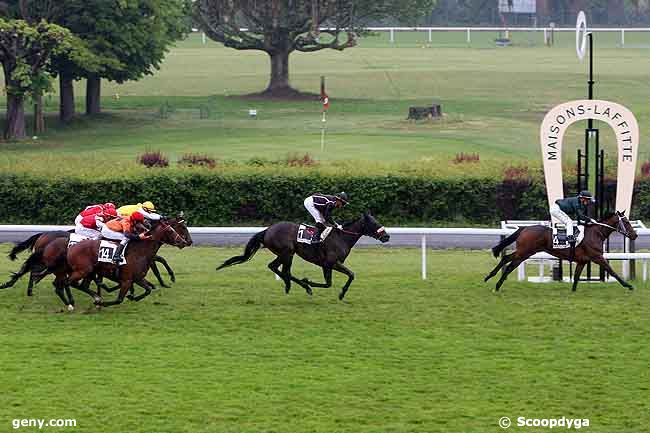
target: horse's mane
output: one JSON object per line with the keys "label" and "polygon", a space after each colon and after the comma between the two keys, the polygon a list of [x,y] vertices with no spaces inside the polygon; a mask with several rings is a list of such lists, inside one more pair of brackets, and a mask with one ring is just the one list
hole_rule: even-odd
{"label": "horse's mane", "polygon": [[359,220],[363,220],[365,216],[363,213],[359,218],[356,219],[343,222],[342,226],[345,227],[346,227],[358,222]]}

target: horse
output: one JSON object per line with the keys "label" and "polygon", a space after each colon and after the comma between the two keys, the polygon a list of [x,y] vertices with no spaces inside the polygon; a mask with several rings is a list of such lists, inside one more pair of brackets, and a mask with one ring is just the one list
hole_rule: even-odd
{"label": "horse", "polygon": [[[130,295],[128,299],[139,302],[151,293],[151,289],[144,278],[150,267],[153,259],[160,247],[164,244],[175,246],[181,249],[192,244],[192,240],[183,217],[173,219],[162,219],[154,224],[149,232],[151,236],[151,240],[134,240],[129,243],[126,254],[127,264],[119,267],[112,263],[98,262],[99,240],[86,240],[73,245],[68,249],[66,258],[67,264],[65,271],[57,270],[55,284],[60,293],[62,287],[73,286],[93,297],[95,304],[99,306],[110,306],[122,303],[127,294],[132,288],[134,283],[139,283],[145,290],[144,294],[137,296]],[[92,291],[88,288],[90,281],[87,277],[94,274],[118,281],[120,291],[116,300],[104,302],[100,295]],[[52,263],[48,268],[57,264]],[[79,287],[74,285],[80,283]]]}
{"label": "horse", "polygon": [[[342,229],[333,229],[329,236],[319,244],[307,244],[297,242],[298,224],[287,222],[282,222],[275,224],[253,236],[246,245],[243,255],[232,257],[216,268],[217,271],[228,267],[246,262],[262,247],[266,247],[278,257],[268,264],[268,268],[282,279],[285,285],[285,293],[289,293],[292,280],[304,288],[308,295],[312,295],[312,287],[330,288],[332,284],[332,270],[345,274],[348,278],[339,295],[339,300],[343,300],[355,276],[353,272],[343,265],[345,260],[361,236],[368,236],[376,239],[383,243],[388,242],[390,237],[382,225],[378,223],[370,213],[366,212],[357,220],[344,224]],[[295,254],[305,260],[322,268],[325,283],[313,282],[305,278],[299,279],[290,274],[293,258]]]}
{"label": "horse", "polygon": [[[27,290],[27,296],[33,296],[33,287],[44,278],[52,272],[47,272],[47,268],[42,262],[42,253],[47,245],[54,240],[62,238],[66,241],[64,249],[61,242],[57,246],[57,250],[63,255],[67,250],[67,245],[70,235],[73,231],[52,231],[35,234],[26,240],[15,245],[9,254],[10,261],[16,260],[19,253],[29,249],[33,251],[32,255],[25,261],[18,272],[13,273],[11,279],[4,284],[0,285],[0,289],[5,289],[13,286],[25,274],[30,273],[30,277]],[[163,257],[157,255],[154,257],[151,268],[153,273],[162,287],[170,288],[162,278],[156,263],[157,262],[163,265],[167,271],[172,282],[175,282],[175,274],[167,262]],[[96,283],[98,290],[104,289],[110,292],[110,289],[101,282],[101,279],[96,279]]]}
{"label": "horse", "polygon": [[524,227],[520,228],[502,241],[492,249],[493,255],[498,258],[499,254],[509,245],[517,241],[515,252],[503,256],[498,264],[485,278],[485,282],[496,275],[501,268],[506,266],[501,277],[496,285],[495,292],[499,290],[509,274],[528,258],[538,252],[546,252],[560,259],[569,261],[576,262],[572,291],[576,291],[581,273],[586,263],[593,262],[601,266],[622,285],[632,291],[633,286],[622,279],[611,267],[609,263],[603,256],[603,243],[614,231],[632,240],[636,239],[638,235],[623,212],[615,212],[599,221],[586,226],[583,240],[576,248],[558,249],[553,249],[552,231],[550,227],[539,225]]}

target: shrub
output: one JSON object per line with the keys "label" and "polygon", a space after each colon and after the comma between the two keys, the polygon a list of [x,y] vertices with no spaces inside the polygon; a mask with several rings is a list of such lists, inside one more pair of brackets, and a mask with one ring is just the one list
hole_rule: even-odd
{"label": "shrub", "polygon": [[138,162],[143,165],[149,168],[156,167],[169,167],[169,161],[167,157],[160,151],[149,151],[142,154],[138,157]]}
{"label": "shrub", "polygon": [[642,164],[641,169],[642,178],[643,177],[650,177],[650,161],[646,161]]}
{"label": "shrub", "polygon": [[460,152],[462,153],[456,154],[456,155],[453,161],[453,162],[457,164],[464,163],[476,163],[480,162],[480,157],[478,153],[466,153]]}
{"label": "shrub", "polygon": [[215,159],[208,156],[209,155],[193,154],[188,154],[183,155],[177,162],[179,165],[191,167],[196,166],[202,167],[215,168],[217,164]]}
{"label": "shrub", "polygon": [[309,167],[317,165],[318,163],[308,152],[303,155],[297,154],[289,154],[286,159],[286,165],[290,166]]}

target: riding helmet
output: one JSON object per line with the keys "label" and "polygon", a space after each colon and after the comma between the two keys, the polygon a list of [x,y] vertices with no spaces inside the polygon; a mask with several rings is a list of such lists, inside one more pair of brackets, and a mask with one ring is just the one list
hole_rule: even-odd
{"label": "riding helmet", "polygon": [[335,196],[345,204],[348,204],[348,197],[347,193],[343,192],[341,192],[335,195]]}

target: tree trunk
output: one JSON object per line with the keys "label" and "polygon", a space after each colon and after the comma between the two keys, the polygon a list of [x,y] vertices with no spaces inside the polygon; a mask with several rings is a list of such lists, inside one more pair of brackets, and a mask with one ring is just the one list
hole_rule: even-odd
{"label": "tree trunk", "polygon": [[18,140],[26,138],[25,118],[24,109],[24,100],[22,96],[8,94],[7,97],[6,124],[5,122],[4,138],[8,140]]}
{"label": "tree trunk", "polygon": [[270,57],[271,69],[270,81],[268,86],[264,93],[281,96],[295,92],[289,85],[289,58],[290,50],[280,50],[269,54]]}
{"label": "tree trunk", "polygon": [[34,96],[34,134],[36,135],[45,132],[45,124],[43,110],[43,98],[41,93]]}
{"label": "tree trunk", "polygon": [[101,111],[100,101],[101,91],[101,78],[98,76],[92,76],[87,79],[86,102],[86,114],[89,115],[99,114]]}
{"label": "tree trunk", "polygon": [[74,86],[72,77],[66,73],[62,72],[59,74],[60,96],[59,117],[61,122],[67,123],[71,121],[75,114]]}

